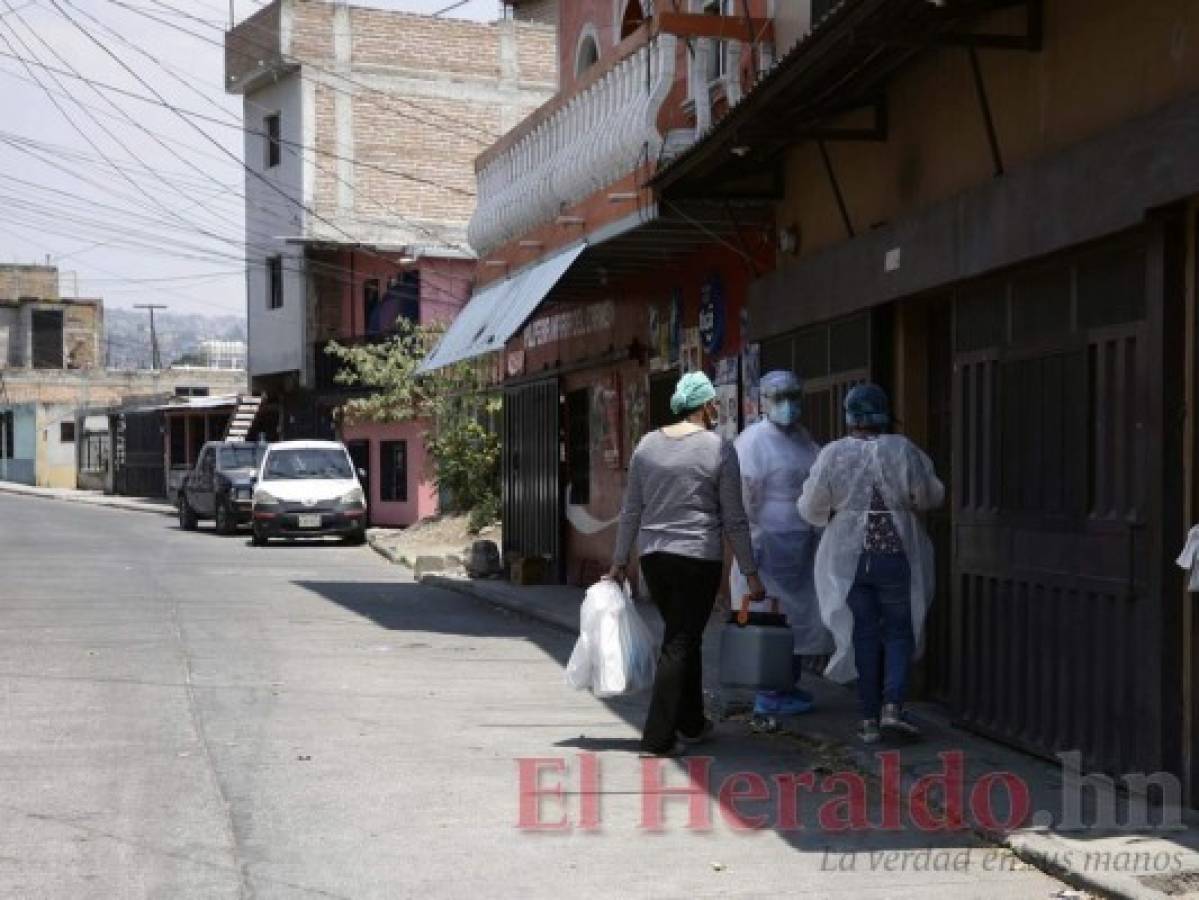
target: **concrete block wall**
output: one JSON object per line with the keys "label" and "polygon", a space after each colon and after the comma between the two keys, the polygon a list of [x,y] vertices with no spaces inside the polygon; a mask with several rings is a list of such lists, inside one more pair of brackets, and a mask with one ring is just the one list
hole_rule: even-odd
{"label": "concrete block wall", "polygon": [[226,88],[236,85],[258,73],[277,65],[281,58],[281,36],[282,2],[276,2],[264,7],[240,23],[231,31],[227,33],[225,44],[225,66]]}
{"label": "concrete block wall", "polygon": [[14,343],[14,333],[17,328],[18,310],[16,306],[0,305],[0,369],[15,365],[13,358],[15,348]]}
{"label": "concrete block wall", "polygon": [[14,265],[5,264],[0,266],[0,301],[14,301],[26,298],[54,300],[59,298],[59,273],[56,266]]}
{"label": "concrete block wall", "polygon": [[103,325],[102,307],[98,301],[93,303],[69,303],[64,308],[64,356],[67,368],[78,369],[93,369],[101,364],[100,347]]}

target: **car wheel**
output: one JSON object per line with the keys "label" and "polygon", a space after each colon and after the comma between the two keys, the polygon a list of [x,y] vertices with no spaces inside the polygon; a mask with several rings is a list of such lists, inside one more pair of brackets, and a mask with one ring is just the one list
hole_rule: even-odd
{"label": "car wheel", "polygon": [[343,538],[344,543],[351,546],[360,546],[365,543],[365,532],[362,528],[347,535]]}
{"label": "car wheel", "polygon": [[252,545],[259,547],[265,547],[268,543],[268,538],[263,530],[259,526],[255,525],[253,528],[252,537]]}
{"label": "car wheel", "polygon": [[181,495],[179,499],[179,524],[181,529],[187,531],[194,531],[197,527],[197,517],[195,512],[190,506],[185,495]]}
{"label": "car wheel", "polygon": [[234,533],[236,529],[236,524],[227,501],[218,500],[215,511],[215,528],[218,534],[223,535],[230,535]]}

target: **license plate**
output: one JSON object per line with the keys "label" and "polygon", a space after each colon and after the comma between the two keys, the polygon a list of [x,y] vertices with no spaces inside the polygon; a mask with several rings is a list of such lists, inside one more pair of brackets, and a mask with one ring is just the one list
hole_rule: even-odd
{"label": "license plate", "polygon": [[297,523],[299,528],[317,528],[321,527],[321,515],[317,514],[301,514],[297,516]]}

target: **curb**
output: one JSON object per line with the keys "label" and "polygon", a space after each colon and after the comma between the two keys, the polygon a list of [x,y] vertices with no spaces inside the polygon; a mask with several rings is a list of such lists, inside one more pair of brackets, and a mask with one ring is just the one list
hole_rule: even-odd
{"label": "curb", "polygon": [[409,569],[401,560],[395,552],[386,548],[379,543],[368,533],[367,538],[367,544],[372,550],[393,564],[402,566]]}
{"label": "curb", "polygon": [[446,590],[491,604],[517,614],[524,618],[540,622],[567,634],[578,636],[578,627],[572,614],[570,622],[539,610],[533,609],[500,596],[492,596],[480,591],[475,590],[472,581],[431,575],[422,579],[420,583]]}
{"label": "curb", "polygon": [[177,511],[168,504],[162,507],[141,504],[135,505],[105,495],[98,497],[90,497],[40,493],[22,489],[9,483],[0,482],[0,492],[17,496],[79,504],[128,511],[174,516]]}

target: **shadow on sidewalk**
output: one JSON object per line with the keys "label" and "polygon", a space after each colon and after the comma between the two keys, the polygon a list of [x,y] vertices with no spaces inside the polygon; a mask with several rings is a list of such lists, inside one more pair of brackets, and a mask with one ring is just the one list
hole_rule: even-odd
{"label": "shadow on sidewalk", "polygon": [[[712,824],[719,829],[773,831],[798,851],[824,854],[824,860],[883,876],[894,866],[929,865],[929,871],[980,871],[986,865],[1018,872],[1027,867],[1010,852],[981,840],[978,832],[1004,832],[1023,786],[1032,805],[1045,799],[1027,772],[1016,772],[1001,751],[975,758],[979,742],[960,742],[961,734],[930,721],[929,739],[917,748],[882,747],[866,753],[850,751],[844,743],[845,730],[854,717],[852,693],[815,679],[819,711],[792,721],[790,730],[770,736],[751,732],[743,715],[724,720],[712,745],[693,748],[687,757],[667,761],[637,759],[637,737],[601,737],[578,733],[578,726],[562,725],[561,734],[545,733],[545,757],[560,753],[567,767],[576,766],[580,754],[600,754],[606,772],[617,771],[630,790],[600,792],[635,796],[651,805],[663,798],[642,796],[647,770],[655,770],[666,793],[692,782],[706,792]],[[477,599],[429,586],[391,582],[327,582],[307,580],[294,583],[390,631],[527,640],[563,668],[573,647],[573,637],[562,630],[494,606],[482,607]],[[637,732],[646,714],[645,696],[598,701]],[[661,804],[669,827],[687,827],[688,805],[675,796]],[[961,807],[961,822],[947,818],[946,806]],[[579,697],[563,684],[564,700]],[[1056,868],[1067,879],[1072,873],[1064,863]],[[1023,759],[1052,774],[1044,763]],[[706,657],[715,659],[714,647],[706,647]],[[1054,870],[1051,860],[1041,860],[1043,868]],[[1042,807],[1030,805],[1023,819]],[[514,774],[513,805],[518,801]]]}

